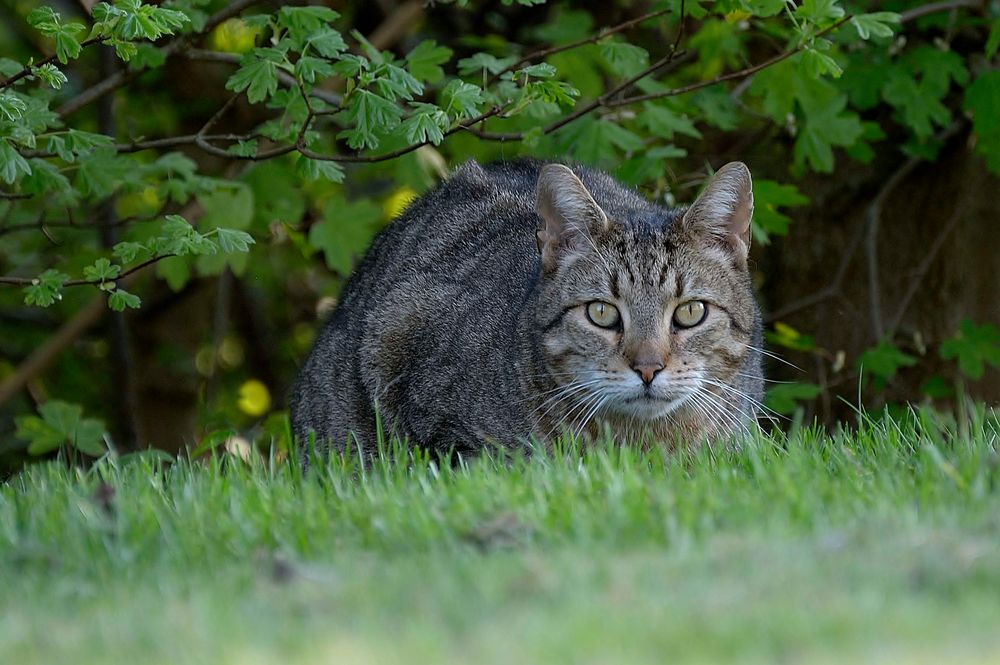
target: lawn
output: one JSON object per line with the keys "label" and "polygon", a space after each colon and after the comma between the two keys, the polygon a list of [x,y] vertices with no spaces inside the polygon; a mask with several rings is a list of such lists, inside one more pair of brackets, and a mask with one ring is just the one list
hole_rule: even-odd
{"label": "lawn", "polygon": [[21,665],[40,663],[289,663],[1000,663],[1000,419],[981,408],[959,422],[921,410],[897,421],[863,418],[857,430],[825,434],[809,428],[746,440],[738,450],[708,449],[673,456],[607,444],[512,459],[484,458],[444,469],[423,459],[368,465],[340,458],[303,476],[296,466],[265,459],[247,465],[232,456],[164,465],[149,456],[103,460],[87,472],[56,463],[35,465],[0,488],[0,662]]}

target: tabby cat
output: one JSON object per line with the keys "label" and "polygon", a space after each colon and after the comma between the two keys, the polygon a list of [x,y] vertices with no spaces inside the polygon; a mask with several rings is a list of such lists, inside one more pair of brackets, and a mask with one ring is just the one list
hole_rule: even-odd
{"label": "tabby cat", "polygon": [[419,447],[470,453],[489,445],[519,446],[549,441],[563,431],[590,436],[606,428],[625,437],[640,431],[663,445],[685,445],[749,430],[762,397],[761,320],[747,267],[753,201],[750,172],[742,162],[723,166],[689,209],[668,209],[650,202],[602,172],[558,164],[520,161],[485,166],[469,161],[437,189],[417,200],[379,235],[345,287],[340,302],[319,335],[301,371],[291,402],[293,430],[300,441],[316,441],[322,448],[374,450],[378,427]]}

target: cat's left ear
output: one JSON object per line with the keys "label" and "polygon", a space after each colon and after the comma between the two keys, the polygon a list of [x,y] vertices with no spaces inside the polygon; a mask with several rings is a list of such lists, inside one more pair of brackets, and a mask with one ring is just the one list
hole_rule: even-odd
{"label": "cat's left ear", "polygon": [[746,262],[751,240],[750,226],[754,207],[751,173],[743,162],[731,162],[719,169],[702,193],[683,216],[682,225],[693,232],[713,237],[728,244],[741,261]]}

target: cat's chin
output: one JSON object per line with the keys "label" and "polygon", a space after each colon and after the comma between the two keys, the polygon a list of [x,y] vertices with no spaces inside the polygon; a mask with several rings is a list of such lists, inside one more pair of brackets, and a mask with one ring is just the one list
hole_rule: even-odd
{"label": "cat's chin", "polygon": [[642,394],[633,398],[625,400],[614,405],[613,409],[622,415],[634,418],[651,421],[666,417],[678,409],[687,399],[687,395],[679,395],[675,397],[659,397],[647,394]]}

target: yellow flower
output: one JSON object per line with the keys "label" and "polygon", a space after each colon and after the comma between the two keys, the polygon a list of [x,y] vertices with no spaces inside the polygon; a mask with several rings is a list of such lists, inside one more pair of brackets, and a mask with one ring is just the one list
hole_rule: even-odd
{"label": "yellow flower", "polygon": [[233,18],[220,23],[209,35],[209,45],[213,50],[239,54],[249,51],[254,47],[256,39],[260,32],[258,28],[252,27],[239,18]]}
{"label": "yellow flower", "polygon": [[418,196],[417,192],[408,186],[404,185],[391,194],[383,204],[383,210],[386,218],[390,219],[394,218],[403,212],[410,203]]}
{"label": "yellow flower", "polygon": [[137,217],[153,215],[161,208],[162,202],[156,188],[149,186],[139,191],[121,195],[117,199],[115,203],[116,214],[121,217]]}
{"label": "yellow flower", "polygon": [[254,379],[250,379],[242,384],[239,389],[239,393],[238,406],[245,414],[256,417],[263,415],[271,408],[271,397],[267,387],[261,381]]}

